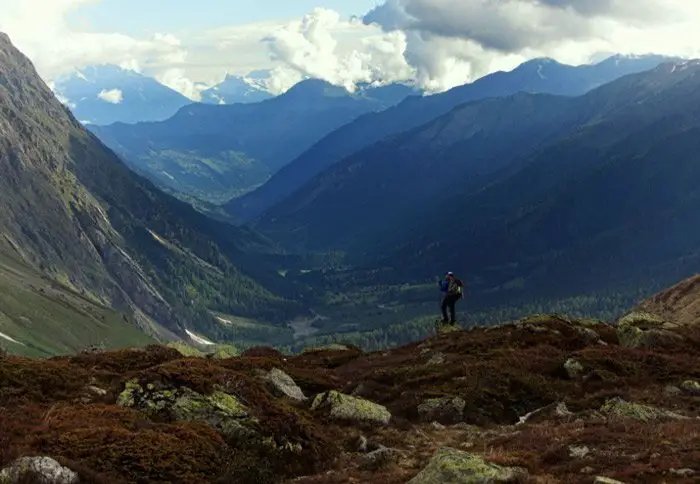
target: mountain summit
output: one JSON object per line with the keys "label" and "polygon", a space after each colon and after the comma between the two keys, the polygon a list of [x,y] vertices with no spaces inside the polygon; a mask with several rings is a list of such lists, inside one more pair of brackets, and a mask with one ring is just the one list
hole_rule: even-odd
{"label": "mountain summit", "polygon": [[267,273],[262,253],[274,250],[264,239],[250,232],[217,223],[200,215],[189,206],[161,193],[149,182],[130,171],[113,152],[109,151],[73,117],[38,76],[31,62],[14,48],[6,34],[0,37],[0,149],[0,255],[8,255],[80,295],[85,300],[124,311],[132,315],[144,331],[158,338],[187,337],[188,332],[201,332],[209,338],[225,338],[226,331],[211,314],[212,309],[223,314],[253,315],[281,321],[286,310],[295,306],[261,287],[244,269],[254,267],[256,278],[265,278]]}
{"label": "mountain summit", "polygon": [[69,107],[78,120],[84,123],[106,125],[118,122],[133,123],[143,121],[160,121],[172,116],[182,107],[192,103],[190,99],[150,77],[145,76],[134,71],[107,64],[105,65],[91,66],[56,80],[53,89],[58,97]]}

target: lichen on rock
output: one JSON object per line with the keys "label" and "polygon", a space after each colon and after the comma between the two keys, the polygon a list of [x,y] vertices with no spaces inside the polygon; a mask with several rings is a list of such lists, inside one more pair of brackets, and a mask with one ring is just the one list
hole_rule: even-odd
{"label": "lichen on rock", "polygon": [[181,421],[201,422],[211,426],[221,434],[226,440],[237,440],[257,436],[255,425],[257,421],[249,412],[247,408],[234,396],[217,390],[208,395],[198,393],[186,387],[156,389],[153,384],[148,384],[145,388],[137,381],[132,380],[127,382],[117,401],[118,405],[137,409],[153,417],[165,417],[170,420]]}
{"label": "lichen on rock", "polygon": [[285,396],[296,401],[305,401],[307,398],[301,389],[290,376],[276,368],[274,368],[264,375],[264,379],[273,393],[278,396]]}
{"label": "lichen on rock", "polygon": [[406,484],[471,484],[494,483],[513,483],[524,477],[527,473],[522,468],[504,467],[488,462],[482,457],[447,447],[442,447],[433,457],[427,466]]}
{"label": "lichen on rock", "polygon": [[564,363],[564,367],[570,379],[577,379],[581,377],[585,370],[584,366],[578,361],[576,359],[570,358]]}
{"label": "lichen on rock", "polygon": [[683,393],[690,395],[696,396],[700,396],[700,382],[692,380],[684,381],[680,386]]}
{"label": "lichen on rock", "polygon": [[600,412],[608,418],[626,418],[646,422],[665,419],[678,420],[689,418],[671,411],[641,404],[631,403],[619,398],[614,398],[609,400],[601,407]]}
{"label": "lichen on rock", "polygon": [[359,423],[376,423],[387,425],[391,419],[391,413],[383,406],[364,399],[343,394],[336,391],[329,391],[316,396],[312,403],[311,410],[324,412],[333,420],[354,422]]}
{"label": "lichen on rock", "polygon": [[49,457],[23,457],[14,461],[11,465],[0,471],[0,484],[13,484],[23,482],[30,482],[28,479],[32,479],[31,482],[35,482],[42,484],[74,484],[79,482],[78,474],[71,470],[63,466],[55,460]]}
{"label": "lichen on rock", "polygon": [[684,338],[670,330],[676,329],[677,325],[668,322],[656,315],[640,311],[634,311],[621,318],[618,322],[617,333],[620,345],[624,347],[636,349],[650,349],[680,341]]}

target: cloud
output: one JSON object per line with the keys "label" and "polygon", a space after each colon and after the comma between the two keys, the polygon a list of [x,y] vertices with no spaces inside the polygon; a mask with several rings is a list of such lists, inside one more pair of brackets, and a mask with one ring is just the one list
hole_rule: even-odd
{"label": "cloud", "polygon": [[317,77],[352,90],[358,82],[385,82],[414,80],[429,91],[442,91],[497,70],[509,70],[529,58],[545,56],[572,64],[589,62],[599,52],[616,52],[628,54],[656,53],[685,56],[700,55],[700,2],[685,0],[386,0],[362,17],[345,19],[331,9],[319,8],[298,19],[276,20],[196,31],[154,33],[141,36],[78,30],[67,23],[65,15],[95,0],[0,0],[0,31],[6,31],[18,47],[32,59],[46,81],[88,65],[111,63],[148,75],[197,101],[203,88],[221,82],[227,74],[244,75],[257,69],[269,69],[272,75],[263,82],[273,93],[280,93],[306,77]]}
{"label": "cloud", "polygon": [[[629,53],[658,53],[692,56],[697,55],[700,32],[695,26],[700,19],[700,3],[682,0],[508,0],[387,0],[366,14],[363,19],[366,24],[380,26],[387,32],[404,32],[408,40],[406,58],[416,70],[419,81],[430,90],[441,90],[472,80],[499,68],[511,68],[524,60],[539,56],[553,57],[564,62],[585,63],[598,51]],[[688,36],[679,36],[682,31]]]}
{"label": "cloud", "polygon": [[156,74],[156,79],[164,85],[172,89],[181,93],[192,100],[197,101],[201,101],[201,92],[207,88],[207,84],[203,83],[195,82],[188,78],[184,69],[182,68],[172,68],[160,73]]}
{"label": "cloud", "polygon": [[109,103],[114,104],[118,104],[122,103],[123,99],[123,95],[122,91],[118,89],[114,89],[108,90],[103,89],[98,95],[97,97],[102,100]]}
{"label": "cloud", "polygon": [[[276,29],[263,39],[269,50],[271,60],[282,65],[273,70],[271,88],[276,91],[283,91],[302,78],[310,77],[323,79],[334,84],[353,90],[358,82],[371,82],[379,80],[388,80],[393,81],[410,79],[415,73],[405,60],[406,39],[404,34],[400,32],[383,33],[372,26],[365,25],[359,19],[342,20],[338,13],[330,9],[318,8],[299,20],[291,22]],[[344,47],[340,47],[338,38],[344,38],[345,42]]]}
{"label": "cloud", "polygon": [[177,37],[166,33],[156,33],[149,37],[137,38],[118,33],[105,33],[76,31],[69,27],[65,19],[68,13],[94,0],[0,0],[0,30],[10,35],[13,43],[32,59],[42,77],[48,80],[76,69],[91,65],[109,63],[127,67],[137,70],[157,69],[185,63],[187,51]]}

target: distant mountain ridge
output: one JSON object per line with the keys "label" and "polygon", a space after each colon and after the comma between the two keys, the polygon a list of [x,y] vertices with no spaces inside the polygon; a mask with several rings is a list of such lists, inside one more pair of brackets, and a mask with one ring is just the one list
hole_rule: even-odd
{"label": "distant mountain ridge", "polygon": [[411,87],[387,87],[366,89],[354,94],[349,93],[346,89],[321,80],[309,79],[294,86],[282,95],[259,103],[224,105],[195,104],[184,107],[172,118],[159,123],[115,124],[110,126],[89,128],[106,144],[122,156],[131,167],[167,190],[215,203],[223,203],[264,183],[271,175],[333,130],[366,113],[385,109],[413,91]]}
{"label": "distant mountain ridge", "polygon": [[208,104],[220,104],[253,103],[260,102],[274,97],[274,95],[266,90],[264,83],[261,80],[269,77],[270,71],[255,71],[246,76],[240,76],[226,75],[225,79],[220,83],[208,89],[201,92],[201,102]]}
{"label": "distant mountain ridge", "polygon": [[107,64],[87,67],[70,75],[56,79],[53,88],[58,97],[66,104],[81,122],[99,125],[108,125],[116,122],[133,123],[144,121],[162,121],[174,115],[179,109],[193,102],[185,96],[150,77],[113,65]]}
{"label": "distant mountain ridge", "polygon": [[430,96],[410,96],[399,104],[382,112],[367,114],[331,133],[281,170],[260,188],[230,203],[226,209],[250,221],[292,194],[315,176],[344,158],[388,137],[417,127],[445,114],[461,104],[486,98],[507,96],[520,92],[544,93],[566,95],[579,95],[601,85],[628,74],[652,69],[669,58],[662,56],[650,55],[636,57],[614,56],[597,64],[577,66],[564,65],[550,59],[536,59],[523,64],[512,71],[493,73],[469,84],[455,88],[447,92]]}
{"label": "distant mountain ridge", "polygon": [[254,227],[290,246],[323,251],[347,250],[350,262],[372,274],[388,270],[382,281],[426,280],[448,268],[469,276],[480,301],[563,297],[609,288],[668,284],[700,269],[700,231],[695,220],[700,207],[700,166],[695,162],[700,148],[700,61],[667,62],[649,71],[628,75],[576,98],[526,93],[468,103],[426,125],[380,142],[338,163],[262,217]]}

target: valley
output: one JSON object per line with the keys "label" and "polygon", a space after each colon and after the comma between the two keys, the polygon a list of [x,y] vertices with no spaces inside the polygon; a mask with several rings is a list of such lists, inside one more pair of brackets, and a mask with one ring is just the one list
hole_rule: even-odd
{"label": "valley", "polygon": [[323,2],[312,10],[303,2],[142,2],[72,1],[0,2],[0,484],[690,484],[700,482],[700,53],[700,10],[683,2],[594,2],[539,0],[381,0],[371,5]]}

